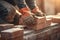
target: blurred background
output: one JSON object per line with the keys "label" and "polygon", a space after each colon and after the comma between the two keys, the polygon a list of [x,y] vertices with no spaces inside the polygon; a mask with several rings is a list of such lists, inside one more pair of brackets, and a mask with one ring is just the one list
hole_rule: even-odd
{"label": "blurred background", "polygon": [[42,11],[48,15],[52,15],[55,14],[60,13],[60,0],[36,0],[37,4]]}

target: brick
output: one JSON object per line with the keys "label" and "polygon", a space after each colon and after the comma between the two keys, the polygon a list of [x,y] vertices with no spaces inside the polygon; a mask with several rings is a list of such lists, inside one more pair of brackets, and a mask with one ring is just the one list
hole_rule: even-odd
{"label": "brick", "polygon": [[36,40],[36,34],[32,33],[25,35],[24,36],[24,40]]}
{"label": "brick", "polygon": [[2,40],[18,40],[22,38],[22,40],[23,40],[23,29],[17,28],[11,28],[13,29],[9,29],[1,31],[1,36]]}
{"label": "brick", "polygon": [[8,39],[6,40],[23,40],[23,37],[17,37]]}
{"label": "brick", "polygon": [[50,26],[52,22],[52,19],[46,19],[46,27]]}
{"label": "brick", "polygon": [[30,34],[35,32],[34,31],[34,30],[25,29],[24,31],[24,35]]}
{"label": "brick", "polygon": [[0,32],[3,30],[9,29],[14,27],[14,25],[12,24],[0,24]]}
{"label": "brick", "polygon": [[56,33],[55,33],[51,35],[51,40],[57,40],[57,36]]}
{"label": "brick", "polygon": [[37,17],[36,19],[36,23],[33,27],[34,30],[39,30],[45,28],[46,22],[46,18],[44,17]]}
{"label": "brick", "polygon": [[53,23],[60,23],[60,16],[54,16],[52,19]]}
{"label": "brick", "polygon": [[46,24],[45,23],[41,23],[41,24],[34,25],[34,29],[33,27],[34,30],[39,30],[44,29]]}
{"label": "brick", "polygon": [[55,27],[50,27],[42,31],[41,31],[39,35],[37,35],[37,40],[54,40],[52,39],[56,40],[58,40],[53,38],[57,38],[56,35],[58,31],[59,33],[59,26],[53,26]]}
{"label": "brick", "polygon": [[24,28],[26,26],[24,25],[16,25],[13,27],[18,28]]}

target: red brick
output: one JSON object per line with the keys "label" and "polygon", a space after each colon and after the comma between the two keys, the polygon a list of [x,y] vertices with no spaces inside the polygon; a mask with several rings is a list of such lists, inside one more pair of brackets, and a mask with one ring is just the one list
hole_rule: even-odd
{"label": "red brick", "polygon": [[60,23],[60,18],[53,18],[53,23]]}
{"label": "red brick", "polygon": [[51,26],[52,20],[52,19],[46,19],[46,26],[47,28],[50,24]]}
{"label": "red brick", "polygon": [[13,27],[18,28],[23,28],[27,26],[23,25],[16,25]]}
{"label": "red brick", "polygon": [[18,40],[22,38],[23,40],[23,29],[17,28],[13,28],[11,29],[5,30],[1,32],[1,36],[2,40],[14,40],[12,39],[17,40]]}
{"label": "red brick", "polygon": [[0,32],[3,30],[9,29],[14,27],[14,25],[12,24],[0,24]]}
{"label": "red brick", "polygon": [[46,22],[46,18],[44,17],[38,17],[40,18],[36,18],[36,22],[37,22],[33,27],[34,30],[39,30],[45,28]]}
{"label": "red brick", "polygon": [[52,18],[53,23],[60,23],[60,16],[57,15]]}

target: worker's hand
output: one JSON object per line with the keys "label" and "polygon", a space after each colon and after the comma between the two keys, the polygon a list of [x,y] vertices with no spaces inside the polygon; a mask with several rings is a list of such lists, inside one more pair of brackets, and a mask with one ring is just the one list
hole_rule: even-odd
{"label": "worker's hand", "polygon": [[20,20],[23,24],[27,25],[31,25],[35,24],[35,20],[33,16],[29,14],[25,14],[24,16],[23,14]]}
{"label": "worker's hand", "polygon": [[32,12],[33,13],[37,16],[45,16],[43,12],[41,10],[40,11],[38,7],[37,7],[33,9]]}
{"label": "worker's hand", "polygon": [[34,13],[36,16],[45,16],[45,14],[40,11],[38,11]]}
{"label": "worker's hand", "polygon": [[24,19],[24,23],[28,25],[31,25],[35,23],[35,21],[33,17],[32,16],[28,16]]}

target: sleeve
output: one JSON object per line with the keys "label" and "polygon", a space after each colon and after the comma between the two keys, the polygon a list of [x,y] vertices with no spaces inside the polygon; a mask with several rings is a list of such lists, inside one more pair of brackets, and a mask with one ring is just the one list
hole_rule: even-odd
{"label": "sleeve", "polygon": [[36,1],[34,0],[25,0],[28,6],[31,10],[35,8],[36,6]]}
{"label": "sleeve", "polygon": [[7,24],[9,22],[7,22],[0,18],[0,24]]}
{"label": "sleeve", "polygon": [[17,4],[13,1],[15,0],[3,0],[13,5],[14,6]]}
{"label": "sleeve", "polygon": [[19,8],[20,9],[26,7],[25,0],[15,0],[15,2]]}
{"label": "sleeve", "polygon": [[0,1],[0,18],[4,18],[8,15],[8,11],[7,8],[4,7]]}

